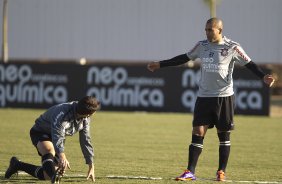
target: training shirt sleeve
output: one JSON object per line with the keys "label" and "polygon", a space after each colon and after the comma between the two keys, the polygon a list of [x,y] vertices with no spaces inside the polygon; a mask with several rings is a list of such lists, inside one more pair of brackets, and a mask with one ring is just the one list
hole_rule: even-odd
{"label": "training shirt sleeve", "polygon": [[51,132],[52,140],[56,153],[60,153],[64,152],[64,148],[65,134],[65,127],[63,125],[63,117],[65,116],[65,112],[64,111],[60,111],[55,115],[54,116],[51,126]]}
{"label": "training shirt sleeve", "polygon": [[240,45],[236,45],[234,48],[234,55],[233,57],[237,63],[238,61],[238,63],[243,66],[244,65],[245,65],[251,61],[251,59],[246,53]]}
{"label": "training shirt sleeve", "polygon": [[199,53],[201,48],[201,42],[199,42],[187,53],[186,54],[188,57],[189,58],[192,60],[194,60],[199,57]]}
{"label": "training shirt sleeve", "polygon": [[87,118],[83,123],[83,129],[79,132],[79,136],[80,146],[86,162],[86,164],[90,164],[95,162],[93,160],[94,154],[94,149],[91,142],[90,129],[90,118]]}
{"label": "training shirt sleeve", "polygon": [[261,70],[262,69],[258,67],[254,62],[250,61],[249,63],[244,66],[246,67],[250,70],[256,75],[260,78],[263,79],[266,74]]}
{"label": "training shirt sleeve", "polygon": [[166,60],[164,60],[160,61],[160,67],[163,68],[163,67],[176,66],[183,64],[189,61],[190,60],[187,56],[186,54],[182,54],[180,55],[179,55],[170,59]]}
{"label": "training shirt sleeve", "polygon": [[251,61],[251,59],[246,53],[241,46],[238,45],[234,47],[234,52],[235,50],[234,56],[235,60],[241,65],[243,65],[251,71],[260,78],[262,79],[265,75],[265,74],[255,63]]}

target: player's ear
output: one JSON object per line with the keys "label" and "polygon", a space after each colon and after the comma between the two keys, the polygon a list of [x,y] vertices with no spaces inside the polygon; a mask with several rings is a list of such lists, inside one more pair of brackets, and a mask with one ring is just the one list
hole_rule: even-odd
{"label": "player's ear", "polygon": [[222,28],[219,28],[219,34],[222,34]]}

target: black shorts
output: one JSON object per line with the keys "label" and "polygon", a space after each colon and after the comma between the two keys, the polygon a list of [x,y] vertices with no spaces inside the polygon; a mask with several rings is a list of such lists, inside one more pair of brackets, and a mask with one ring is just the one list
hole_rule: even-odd
{"label": "black shorts", "polygon": [[[52,143],[51,135],[49,134],[44,133],[33,129],[32,127],[30,131],[30,136],[32,143],[35,147],[37,150],[39,156],[42,156],[40,152],[38,151],[37,146],[38,142],[47,141],[51,141]],[[59,162],[59,157],[57,153],[55,155],[55,164],[58,164]]]}
{"label": "black shorts", "polygon": [[224,97],[198,97],[195,104],[194,112],[193,127],[197,126],[208,125],[209,125],[209,128],[213,128],[215,125],[218,130],[225,131],[233,130],[234,128],[234,124],[233,120],[235,104],[235,98],[233,94],[232,96]]}
{"label": "black shorts", "polygon": [[[37,150],[37,146],[38,142],[47,141],[51,141],[52,143],[51,135],[49,134],[44,133],[33,129],[32,127],[30,131],[30,136],[32,143],[35,147]],[[41,156],[42,156],[39,152],[37,153]]]}

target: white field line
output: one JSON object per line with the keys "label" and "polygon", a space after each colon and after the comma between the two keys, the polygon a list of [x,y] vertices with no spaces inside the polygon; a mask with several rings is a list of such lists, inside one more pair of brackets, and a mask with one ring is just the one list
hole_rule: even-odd
{"label": "white field line", "polygon": [[106,178],[113,179],[136,179],[151,180],[162,180],[162,178],[160,177],[156,177],[140,176],[121,176],[113,175],[109,175],[107,176],[106,177]]}
{"label": "white field line", "polygon": [[[132,179],[149,180],[161,180],[165,178],[157,177],[139,176],[133,176],[115,175],[108,175],[104,177],[96,177],[99,178],[118,179]],[[282,184],[282,181],[247,181],[242,180],[242,181],[231,180],[227,180],[224,182],[233,183],[246,183],[263,184]],[[77,177],[86,177],[86,175],[84,174],[65,174],[66,177],[74,178]],[[197,180],[204,181],[216,181],[211,179],[198,178],[197,179]],[[20,172],[17,174],[22,175],[28,175],[28,174],[24,172]],[[6,173],[0,171],[0,175],[4,175]],[[170,178],[173,179],[175,178]]]}

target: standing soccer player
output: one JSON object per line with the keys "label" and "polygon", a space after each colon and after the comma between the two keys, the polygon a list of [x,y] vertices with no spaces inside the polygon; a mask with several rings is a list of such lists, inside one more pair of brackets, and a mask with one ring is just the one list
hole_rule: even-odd
{"label": "standing soccer player", "polygon": [[60,180],[64,173],[66,168],[70,169],[70,165],[64,152],[65,137],[74,135],[75,133],[79,132],[79,136],[80,146],[86,162],[90,166],[87,175],[87,179],[91,178],[95,182],[93,155],[94,157],[94,150],[91,143],[90,132],[90,116],[98,110],[100,106],[100,102],[96,100],[96,98],[90,96],[86,96],[80,100],[56,105],[50,108],[38,118],[37,118],[33,127],[31,128],[30,133],[31,140],[42,160],[42,166],[37,166],[23,162],[14,157],[11,158],[9,166],[5,174],[5,178],[8,179],[20,170],[25,172],[41,180],[51,180],[51,183],[60,183]]}
{"label": "standing soccer player", "polygon": [[272,75],[266,74],[252,61],[239,44],[222,35],[223,25],[222,19],[214,18],[210,18],[206,23],[205,29],[207,40],[199,41],[193,49],[187,53],[174,57],[174,58],[157,62],[152,62],[147,65],[148,70],[153,72],[158,69],[164,67],[181,65],[190,60],[194,60],[198,57],[201,61],[200,75],[198,96],[195,105],[193,121],[192,140],[189,149],[189,156],[187,168],[183,174],[176,178],[176,180],[196,180],[195,171],[196,165],[203,148],[203,141],[208,128],[216,127],[219,140],[219,165],[216,173],[218,181],[225,181],[225,172],[230,152],[230,148],[231,144],[230,139],[230,134],[234,127],[233,117],[234,115],[234,99],[233,80],[232,75],[235,62],[246,67],[264,81],[264,83],[271,87],[275,80]]}

